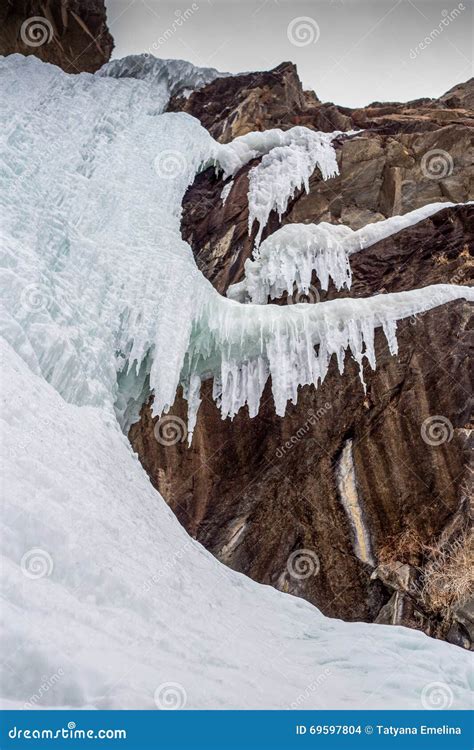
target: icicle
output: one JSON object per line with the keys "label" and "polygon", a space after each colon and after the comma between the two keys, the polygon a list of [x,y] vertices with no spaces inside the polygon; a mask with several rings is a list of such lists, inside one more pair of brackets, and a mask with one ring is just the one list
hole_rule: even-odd
{"label": "icicle", "polygon": [[[254,252],[254,260],[248,259],[245,264],[245,277],[243,281],[231,286],[227,292],[228,298],[245,303],[266,304],[269,299],[279,299],[285,292],[292,295],[294,283],[299,293],[306,293],[311,283],[311,276],[314,271],[323,290],[327,290],[331,278],[338,290],[351,287],[350,256],[401,230],[413,225],[442,209],[455,204],[449,203],[434,203],[406,214],[368,225],[355,232],[346,226],[322,222],[318,224],[292,224],[282,227],[265,240]],[[249,225],[254,220],[249,218]]]}
{"label": "icicle", "polygon": [[284,416],[288,400],[296,403],[299,386],[311,383],[316,387],[324,380],[332,354],[336,356],[340,372],[344,370],[345,354],[349,349],[358,364],[362,384],[365,388],[363,376],[363,360],[365,356],[372,368],[376,366],[374,343],[375,328],[381,327],[385,334],[390,351],[393,355],[397,351],[396,328],[397,321],[456,299],[474,300],[474,289],[452,285],[438,285],[422,289],[358,299],[338,299],[314,305],[298,304],[285,307],[270,305],[264,306],[244,305],[225,299],[214,293],[202,310],[201,318],[194,326],[188,350],[187,362],[192,364],[193,369],[185,368],[181,376],[185,382],[195,374],[206,373],[206,377],[218,376],[214,397],[219,399],[222,417],[233,416],[246,404],[252,416],[256,414],[265,383],[271,377],[276,414]]}

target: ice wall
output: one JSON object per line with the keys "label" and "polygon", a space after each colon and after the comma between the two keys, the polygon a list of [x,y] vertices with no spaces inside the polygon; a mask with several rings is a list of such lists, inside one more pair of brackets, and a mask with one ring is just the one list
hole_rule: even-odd
{"label": "ice wall", "polygon": [[[324,178],[337,169],[330,134],[316,134],[303,128],[248,134],[225,145],[217,143],[196,119],[182,113],[163,113],[151,80],[85,74],[70,76],[33,58],[15,55],[0,62],[3,83],[1,200],[2,204],[2,332],[14,349],[70,403],[114,408],[125,431],[137,416],[141,404],[152,390],[156,415],[171,407],[180,382],[190,401],[190,435],[195,419],[202,379],[214,378],[214,394],[224,416],[233,416],[245,403],[255,416],[261,393],[270,374],[277,413],[283,414],[288,400],[295,402],[299,385],[323,381],[331,355],[336,354],[341,371],[347,348],[361,365],[364,356],[374,367],[373,337],[375,328],[382,325],[394,352],[396,321],[472,292],[464,287],[449,287],[361,300],[342,300],[315,306],[296,305],[288,307],[242,305],[219,295],[197,269],[191,250],[180,236],[181,201],[197,171],[210,163],[230,177],[255,156],[264,155],[257,183],[265,185],[276,163],[288,174],[282,154],[301,162],[290,179],[306,181],[310,166],[318,163]],[[289,283],[296,268],[302,285],[307,283],[310,261],[305,272],[296,251],[294,266],[270,283],[271,247],[283,237],[279,233],[260,250],[263,285]],[[360,234],[338,227],[339,235],[361,245]],[[337,231],[323,228],[316,235]]]}

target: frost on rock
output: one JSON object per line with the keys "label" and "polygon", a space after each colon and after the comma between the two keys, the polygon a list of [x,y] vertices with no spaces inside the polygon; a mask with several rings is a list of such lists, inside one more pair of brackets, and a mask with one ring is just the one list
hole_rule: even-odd
{"label": "frost on rock", "polygon": [[254,260],[248,259],[245,264],[245,277],[243,281],[233,285],[227,291],[227,297],[240,302],[252,302],[258,304],[266,304],[268,299],[279,299],[284,293],[293,294],[294,284],[299,293],[307,293],[311,284],[313,271],[319,280],[322,289],[327,291],[330,278],[338,290],[344,287],[351,288],[350,255],[359,251],[428,217],[442,209],[456,204],[446,202],[431,204],[402,215],[368,225],[355,231],[346,226],[322,222],[318,224],[288,224],[276,231],[254,251]]}

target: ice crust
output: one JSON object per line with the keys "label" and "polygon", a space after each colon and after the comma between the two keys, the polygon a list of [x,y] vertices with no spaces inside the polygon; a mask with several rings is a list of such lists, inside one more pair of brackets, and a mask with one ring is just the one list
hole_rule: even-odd
{"label": "ice crust", "polygon": [[[469,675],[464,654],[457,648],[407,629],[330,621],[308,603],[261,586],[224,567],[188,536],[150,483],[123,431],[137,416],[141,404],[153,390],[157,414],[172,404],[180,381],[189,399],[191,427],[196,415],[201,380],[211,376],[223,414],[233,414],[246,402],[254,415],[264,383],[271,373],[277,411],[283,413],[287,399],[296,399],[298,384],[321,380],[332,352],[341,364],[347,347],[360,362],[363,355],[373,364],[373,328],[383,326],[392,351],[396,351],[395,328],[397,319],[472,293],[465,288],[443,286],[366,300],[339,300],[322,305],[269,306],[243,305],[220,296],[197,269],[190,248],[180,237],[181,199],[197,171],[210,162],[230,176],[254,157],[282,147],[280,131],[247,135],[225,146],[216,143],[194,117],[163,112],[170,92],[158,96],[153,76],[69,75],[34,58],[15,55],[0,61],[3,100],[1,122],[2,338],[0,342],[3,372],[2,452],[6,458],[2,520],[3,645],[6,658],[0,683],[4,706],[17,707],[155,708],[160,685],[180,682],[188,708],[373,707],[418,708],[427,685],[441,679],[453,694],[452,708],[469,707]],[[27,567],[32,550],[47,567],[44,576]],[[37,698],[42,681],[60,673],[60,680]],[[324,671],[324,690],[307,688]]]}

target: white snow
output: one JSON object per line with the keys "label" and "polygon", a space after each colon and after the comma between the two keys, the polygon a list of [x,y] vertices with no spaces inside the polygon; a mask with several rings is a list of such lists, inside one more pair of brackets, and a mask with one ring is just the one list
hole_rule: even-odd
{"label": "white snow", "polygon": [[[309,603],[257,584],[223,566],[189,537],[152,486],[112,415],[103,408],[70,405],[7,344],[0,344],[3,365],[2,454],[5,458],[2,518],[2,654],[1,695],[8,707],[47,707],[156,709],[155,697],[173,692],[167,683],[178,683],[176,702],[188,708],[422,708],[421,693],[438,680],[453,697],[452,708],[469,708],[469,671],[468,655],[460,649],[406,628],[350,623],[325,618]],[[317,690],[308,689],[319,677],[322,682]]]}
{"label": "white snow", "polygon": [[[190,249],[179,233],[182,195],[202,165],[215,162],[229,176],[250,159],[282,146],[278,131],[249,135],[224,146],[215,142],[197,120],[184,114],[163,113],[169,94],[164,87],[158,96],[153,77],[69,76],[52,66],[16,55],[0,61],[4,98],[1,116],[2,350],[4,365],[3,451],[6,461],[3,511],[4,653],[11,654],[1,685],[5,702],[28,703],[48,674],[65,673],[41,698],[40,705],[150,708],[155,689],[164,682],[179,682],[187,694],[187,707],[278,707],[291,704],[323,668],[331,669],[324,691],[310,696],[305,707],[406,706],[417,707],[421,690],[434,680],[443,679],[454,693],[456,707],[468,705],[465,655],[455,648],[400,628],[347,624],[325,619],[310,605],[254,583],[222,567],[185,533],[148,481],[116,419],[125,430],[152,389],[156,414],[172,405],[179,381],[185,385],[190,401],[190,421],[194,421],[202,378],[211,377],[224,414],[233,414],[245,402],[255,414],[263,385],[271,371],[276,408],[281,414],[288,398],[295,400],[299,384],[323,379],[330,353],[335,352],[342,368],[345,348],[374,365],[372,342],[374,327],[382,326],[394,352],[396,320],[473,293],[465,288],[446,286],[366,300],[339,300],[319,306],[246,306],[220,296],[197,269]],[[49,576],[36,576],[42,561]]]}

